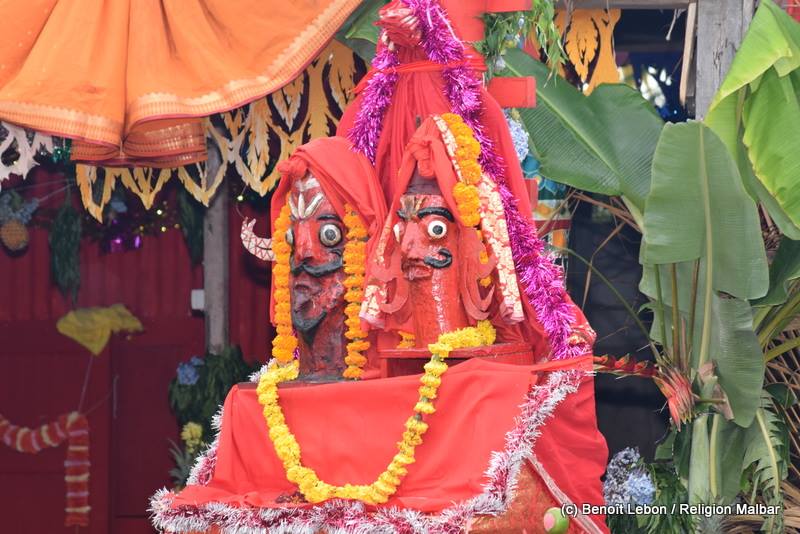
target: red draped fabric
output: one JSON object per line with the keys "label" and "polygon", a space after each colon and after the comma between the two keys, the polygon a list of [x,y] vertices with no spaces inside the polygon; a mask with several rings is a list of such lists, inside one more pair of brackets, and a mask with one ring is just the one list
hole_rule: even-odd
{"label": "red draped fabric", "polygon": [[[514,428],[523,401],[535,379],[530,367],[473,359],[447,370],[440,387],[435,413],[426,419],[430,426],[398,491],[385,506],[407,507],[426,512],[436,512],[482,493],[492,453],[506,448],[506,433]],[[288,424],[301,446],[303,463],[316,471],[322,480],[332,484],[369,484],[384,470],[396,452],[396,445],[418,395],[419,375],[380,380],[280,389],[280,402]],[[172,502],[173,507],[219,502],[237,506],[271,507],[279,497],[293,494],[297,488],[286,479],[284,469],[274,450],[254,387],[235,387],[226,400],[214,475],[208,486],[188,486]],[[599,451],[606,451],[603,438],[585,433],[587,418],[594,419],[593,380],[585,378],[577,393],[568,396],[544,425],[533,450],[539,461],[547,460],[547,472],[557,481],[558,488],[576,503],[603,503],[599,480],[605,466],[593,461]]]}

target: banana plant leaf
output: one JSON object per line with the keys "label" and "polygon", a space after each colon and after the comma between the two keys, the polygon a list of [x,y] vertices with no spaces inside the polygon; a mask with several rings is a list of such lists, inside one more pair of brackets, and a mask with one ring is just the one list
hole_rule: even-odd
{"label": "banana plant leaf", "polygon": [[549,68],[521,50],[511,49],[504,55],[507,67],[503,74],[515,76],[535,76],[537,83],[537,107],[518,110],[530,137],[531,150],[539,161],[542,175],[552,180],[585,190],[608,195],[621,195],[641,212],[649,189],[652,157],[663,123],[651,105],[636,91],[628,86],[616,84],[601,85],[587,97],[564,80],[557,77],[549,78]]}
{"label": "banana plant leaf", "polygon": [[793,280],[800,278],[800,241],[794,241],[784,236],[770,266],[770,285],[768,293],[763,297],[753,302],[754,306],[770,306],[779,305],[785,302],[788,296],[787,292],[789,283]]}
{"label": "banana plant leaf", "polygon": [[783,233],[795,239],[800,239],[800,189],[794,186],[800,171],[800,137],[797,133],[800,113],[800,25],[771,0],[763,0],[733,61],[730,69],[704,120],[721,138],[739,164],[741,174],[751,194],[762,201]]}
{"label": "banana plant leaf", "polygon": [[[762,297],[768,289],[768,270],[756,205],[743,188],[736,165],[720,139],[701,122],[665,125],[654,156],[651,187],[645,203],[643,222],[643,238],[640,260],[645,269],[639,289],[656,301],[656,337],[667,344],[670,336],[658,332],[660,323],[671,331],[671,276],[665,264],[676,264],[678,307],[685,322],[695,299],[692,294],[694,259],[699,261],[694,321],[692,338],[688,342],[692,348],[691,362],[694,368],[708,361],[715,362],[720,385],[728,396],[736,424],[748,427],[758,407],[764,369],[763,357],[753,328],[752,311],[747,299]],[[659,295],[655,278],[656,267],[660,275],[662,290]]]}
{"label": "banana plant leaf", "polygon": [[[789,440],[788,427],[776,412],[772,401],[768,393],[764,392],[762,400],[755,419],[745,433],[745,451],[742,465],[745,469],[753,465],[753,491],[759,490],[767,505],[782,505],[783,501],[781,486],[781,482],[788,475],[789,451]],[[767,517],[762,530],[769,532],[783,532],[782,525],[783,513]]]}
{"label": "banana plant leaf", "polygon": [[374,24],[378,19],[378,12],[387,2],[383,0],[365,0],[348,18],[336,34],[336,39],[349,47],[367,62],[371,61],[375,53],[380,30]]}
{"label": "banana plant leaf", "polygon": [[769,282],[766,257],[756,205],[743,188],[736,165],[722,142],[709,128],[698,122],[666,125],[656,148],[652,166],[652,184],[645,205],[641,259],[644,264],[664,264],[690,261],[701,257],[708,259],[704,279],[706,292],[720,291],[742,299],[759,298],[767,292]]}

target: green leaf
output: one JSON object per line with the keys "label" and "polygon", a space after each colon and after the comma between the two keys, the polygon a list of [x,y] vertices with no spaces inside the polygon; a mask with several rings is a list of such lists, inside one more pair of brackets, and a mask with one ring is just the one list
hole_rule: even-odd
{"label": "green leaf", "polygon": [[53,221],[48,239],[50,250],[50,264],[52,277],[59,289],[65,297],[70,297],[73,303],[76,303],[81,281],[80,266],[80,248],[82,228],[81,217],[71,203],[69,189],[67,189],[64,203],[58,211]]}
{"label": "green leaf", "polygon": [[734,416],[734,422],[741,426],[749,426],[760,404],[760,393],[763,383],[765,365],[762,352],[753,328],[752,312],[748,303],[742,300],[715,296],[712,300],[712,314],[710,358],[715,362],[720,385],[727,396]]}
{"label": "green leaf", "polygon": [[677,263],[702,258],[708,259],[704,282],[709,284],[705,292],[720,291],[743,299],[758,298],[766,293],[768,286],[767,263],[756,205],[744,190],[735,163],[718,137],[700,122],[690,122],[682,124],[667,124],[658,142],[653,160],[652,183],[644,211],[644,237],[641,255],[642,263],[655,264]]}
{"label": "green leaf", "polygon": [[554,77],[548,80],[548,68],[521,50],[510,49],[504,58],[511,76],[535,76],[537,83],[537,107],[518,110],[530,137],[532,150],[540,162],[542,175],[555,181],[592,192],[610,195],[622,195],[640,210],[649,191],[652,157],[663,123],[649,103],[635,90],[625,85],[603,84],[586,97],[562,78]]}
{"label": "green leaf", "polygon": [[[800,66],[800,25],[771,0],[764,0],[757,11],[705,119],[706,124],[718,134],[740,165],[744,180],[750,179],[743,167],[749,161],[761,186],[758,195],[784,233],[800,240],[800,190],[793,186],[800,171],[800,136],[796,135],[797,124],[800,119],[800,102],[798,98],[798,70]],[[742,140],[746,146],[746,158],[739,157],[743,151]],[[773,201],[766,201],[764,197],[771,197]]]}
{"label": "green leaf", "polygon": [[796,186],[797,177],[800,173],[800,137],[797,133],[800,122],[800,87],[793,76],[779,77],[775,70],[771,69],[765,73],[757,91],[753,92],[745,101],[743,120],[744,126],[743,141],[748,149],[747,153],[755,174],[796,228],[800,228],[800,190]]}
{"label": "green leaf", "polygon": [[[762,404],[756,414],[756,418],[747,430],[745,437],[745,452],[742,465],[746,468],[753,466],[752,478],[754,490],[760,490],[766,504],[771,505],[782,505],[783,499],[780,487],[781,482],[788,475],[788,431],[785,424],[775,412],[773,404],[769,394],[764,393],[762,397]],[[767,517],[766,530],[774,532],[782,532],[782,517],[779,515]]]}
{"label": "green leaf", "polygon": [[373,24],[378,20],[378,12],[387,2],[383,0],[366,0],[351,14],[336,34],[336,39],[350,48],[368,63],[374,57],[379,34],[379,28]]}
{"label": "green leaf", "polygon": [[778,406],[787,409],[797,404],[798,400],[791,388],[787,384],[781,383],[773,383],[765,386],[765,389],[770,395]]}
{"label": "green leaf", "polygon": [[675,442],[676,438],[677,430],[673,428],[669,432],[665,438],[656,447],[654,458],[656,460],[673,460]]}
{"label": "green leaf", "polygon": [[718,463],[717,471],[719,475],[720,498],[724,504],[732,503],[741,490],[742,461],[744,454],[746,429],[725,420],[720,416],[714,416],[719,418],[719,427],[717,439],[718,450],[716,456]]}
{"label": "green leaf", "polygon": [[800,241],[794,241],[784,236],[775,255],[770,266],[770,286],[767,294],[763,297],[753,302],[753,306],[772,306],[784,303],[788,297],[788,286],[791,281],[800,278]]}

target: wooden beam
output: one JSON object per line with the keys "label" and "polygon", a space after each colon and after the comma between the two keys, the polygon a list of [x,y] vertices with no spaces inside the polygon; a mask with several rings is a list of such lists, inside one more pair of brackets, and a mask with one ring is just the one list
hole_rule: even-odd
{"label": "wooden beam", "polygon": [[714,96],[720,87],[750,23],[754,9],[754,0],[698,0],[697,7],[696,77],[696,96],[695,115],[698,120],[704,117]]}
{"label": "wooden beam", "polygon": [[204,222],[204,255],[203,260],[206,345],[207,350],[217,353],[229,343],[229,239],[228,216],[229,197],[227,184],[222,184],[214,195],[206,212]]}
{"label": "wooden beam", "polygon": [[[695,3],[696,0],[573,0],[572,5],[574,9],[591,9],[606,8],[629,9],[674,9],[685,8],[690,4]],[[564,0],[558,0],[557,8],[566,8],[568,3]],[[716,0],[721,2],[725,2],[729,0]]]}

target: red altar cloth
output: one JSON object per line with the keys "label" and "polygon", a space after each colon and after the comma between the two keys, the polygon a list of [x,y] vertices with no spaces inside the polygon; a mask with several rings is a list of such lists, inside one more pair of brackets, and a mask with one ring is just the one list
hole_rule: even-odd
{"label": "red altar cloth", "polygon": [[[529,366],[501,364],[474,359],[449,369],[443,378],[435,413],[427,417],[430,427],[398,491],[385,506],[406,507],[433,513],[482,493],[492,452],[505,450],[506,433],[514,428],[519,409],[536,377]],[[303,463],[316,470],[321,479],[333,484],[370,484],[391,460],[418,393],[419,375],[357,382],[346,382],[300,388],[281,388],[281,402],[287,422],[301,446]],[[172,508],[216,502],[237,506],[276,507],[276,497],[295,493],[296,487],[286,480],[284,470],[274,451],[254,388],[233,387],[226,400],[213,478],[207,486],[188,486],[172,501]],[[567,396],[543,426],[533,452],[560,490],[574,502],[602,504],[600,477],[604,472],[605,444],[593,423],[587,427],[586,423],[594,419],[593,381],[587,376],[576,393]]]}

